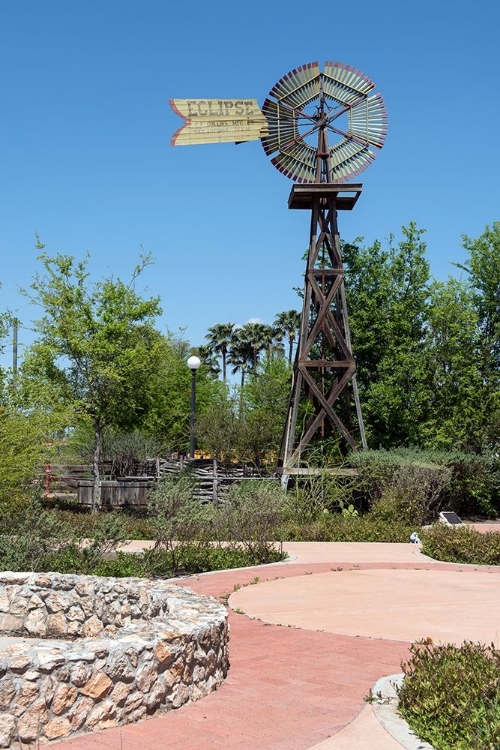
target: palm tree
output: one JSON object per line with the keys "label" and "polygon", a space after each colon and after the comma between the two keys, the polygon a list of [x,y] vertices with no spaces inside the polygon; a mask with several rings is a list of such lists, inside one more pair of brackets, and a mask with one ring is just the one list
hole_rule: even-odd
{"label": "palm tree", "polygon": [[251,346],[253,354],[253,368],[256,369],[259,360],[259,356],[262,351],[266,351],[269,355],[275,336],[275,331],[271,326],[258,322],[248,322],[238,330],[238,338]]}
{"label": "palm tree", "polygon": [[206,345],[200,345],[194,349],[193,353],[197,355],[205,366],[210,374],[216,377],[220,374],[221,370],[219,363],[217,359],[214,355],[213,351],[210,346]]}
{"label": "palm tree", "polygon": [[251,344],[247,341],[243,340],[238,337],[238,332],[237,330],[227,358],[229,364],[233,365],[231,372],[234,376],[239,370],[241,374],[241,390],[244,386],[246,373],[249,368],[253,366],[254,356],[254,352]]}
{"label": "palm tree", "polygon": [[292,365],[293,347],[299,333],[301,321],[301,314],[296,310],[290,310],[277,314],[274,322],[274,326],[277,332],[277,336],[281,336],[283,338],[287,337],[289,346],[288,355],[289,364]]}
{"label": "palm tree", "polygon": [[222,369],[223,381],[226,382],[226,367],[228,351],[234,337],[235,327],[235,323],[225,323],[221,324],[217,324],[208,329],[208,333],[205,337],[208,342],[208,346],[214,354],[222,356]]}

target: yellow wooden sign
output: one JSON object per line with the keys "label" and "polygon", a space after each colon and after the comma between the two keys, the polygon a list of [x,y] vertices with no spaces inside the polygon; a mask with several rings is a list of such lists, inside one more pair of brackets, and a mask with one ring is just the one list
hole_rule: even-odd
{"label": "yellow wooden sign", "polygon": [[256,99],[171,99],[170,104],[173,110],[186,121],[184,125],[176,131],[171,141],[171,145],[187,145],[226,142],[243,142],[259,139],[268,132],[267,121],[259,107]]}

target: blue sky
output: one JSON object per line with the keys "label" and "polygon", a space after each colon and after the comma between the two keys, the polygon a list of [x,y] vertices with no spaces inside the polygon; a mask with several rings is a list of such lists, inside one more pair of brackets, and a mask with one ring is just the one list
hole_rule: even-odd
{"label": "blue sky", "polygon": [[321,4],[255,0],[250,4],[224,1],[169,3],[164,0],[86,0],[83,4],[66,0],[0,0],[0,70],[2,113],[0,120],[0,308],[16,311],[22,322],[21,345],[30,342],[29,324],[38,314],[19,294],[39,268],[34,241],[38,232],[49,254],[91,255],[90,270],[96,279],[108,274],[128,278],[142,248],[157,259],[141,280],[143,293],[160,294],[164,313],[159,325],[174,331],[182,327],[192,344],[202,344],[207,328],[219,322],[243,323],[253,317],[270,323],[277,312],[299,306],[292,288],[302,284],[304,250],[308,241],[309,222],[305,213],[286,209],[292,183],[271,165],[259,142],[172,148],[169,139],[182,122],[169,108],[169,98],[257,98],[261,104],[276,81],[293,68],[311,61],[338,60],[358,68],[371,77],[386,100],[389,116],[389,136],[375,163],[360,176],[365,189],[354,211],[340,215],[340,229],[343,239],[383,240],[413,219],[425,230],[432,273],[439,279],[457,271],[450,263],[463,260],[460,235],[478,236],[487,224],[499,219],[498,200],[500,96],[499,5],[492,0],[399,2],[387,0]]}

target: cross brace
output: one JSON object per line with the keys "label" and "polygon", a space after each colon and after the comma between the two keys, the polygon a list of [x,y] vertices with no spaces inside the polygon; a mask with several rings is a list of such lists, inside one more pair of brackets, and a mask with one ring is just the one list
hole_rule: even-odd
{"label": "cross brace", "polygon": [[[345,446],[356,449],[359,437],[362,447],[367,448],[356,379],[356,367],[351,344],[337,216],[337,211],[352,209],[363,188],[360,184],[341,185],[329,183],[315,183],[306,185],[294,185],[289,200],[289,208],[307,208],[311,210],[310,240],[305,275],[301,328],[293,372],[290,398],[278,465],[282,475],[299,472],[301,456],[315,436],[326,437],[335,435],[340,437]],[[312,414],[309,408],[301,434],[297,434],[298,414],[305,396],[313,407]],[[351,420],[353,406],[356,414],[356,427]]]}

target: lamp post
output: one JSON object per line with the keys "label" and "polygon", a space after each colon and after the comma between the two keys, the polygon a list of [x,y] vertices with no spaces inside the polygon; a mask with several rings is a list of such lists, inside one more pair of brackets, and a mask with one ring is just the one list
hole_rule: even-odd
{"label": "lamp post", "polygon": [[187,361],[187,365],[191,371],[191,405],[190,428],[190,459],[194,459],[195,447],[195,420],[196,398],[196,372],[201,365],[200,359],[196,356],[190,356]]}

